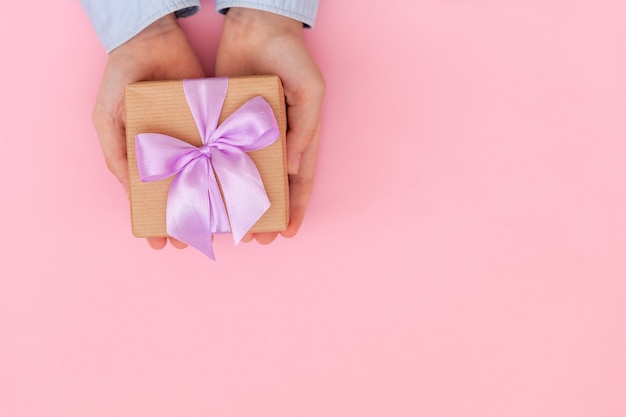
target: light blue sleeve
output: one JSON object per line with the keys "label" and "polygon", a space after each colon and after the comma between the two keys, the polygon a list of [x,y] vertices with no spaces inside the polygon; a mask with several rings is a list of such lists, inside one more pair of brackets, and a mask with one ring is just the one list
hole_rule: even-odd
{"label": "light blue sleeve", "polygon": [[314,25],[319,3],[319,0],[216,0],[216,7],[220,12],[225,13],[229,7],[239,7],[250,8],[267,11],[286,16],[302,22],[307,26],[311,27]]}
{"label": "light blue sleeve", "polygon": [[137,34],[151,23],[170,13],[175,13],[179,17],[185,17],[196,13],[200,6],[200,0],[79,0],[87,13],[98,36],[107,53],[116,48]]}

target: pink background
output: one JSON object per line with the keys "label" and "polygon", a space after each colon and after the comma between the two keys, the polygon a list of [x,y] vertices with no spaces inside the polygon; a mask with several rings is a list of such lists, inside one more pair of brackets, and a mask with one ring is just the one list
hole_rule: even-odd
{"label": "pink background", "polygon": [[[233,417],[352,416],[595,416],[626,416],[626,6],[622,0],[438,1],[401,1],[388,8],[382,1],[322,1],[317,27],[305,35],[328,83],[317,183],[306,221],[298,237],[263,246],[253,243],[235,247],[226,235],[216,239],[217,264],[193,250],[156,252],[130,234],[128,204],[120,186],[106,170],[89,116],[106,58],[78,2],[43,2],[5,18],[1,28],[2,94],[0,157],[2,239],[0,243],[0,417],[140,416]],[[222,19],[208,1],[200,14],[183,22],[210,73]]]}

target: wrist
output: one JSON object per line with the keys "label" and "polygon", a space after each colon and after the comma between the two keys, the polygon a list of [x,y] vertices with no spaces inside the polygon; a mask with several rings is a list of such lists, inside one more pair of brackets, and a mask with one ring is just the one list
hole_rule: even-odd
{"label": "wrist", "polygon": [[247,28],[256,32],[259,30],[270,31],[282,30],[283,31],[291,31],[295,33],[301,33],[303,28],[302,22],[282,15],[262,10],[240,7],[231,7],[226,15],[226,19],[230,22],[243,28]]}
{"label": "wrist", "polygon": [[117,51],[122,51],[135,48],[144,48],[151,43],[160,39],[165,35],[176,30],[180,30],[180,27],[174,14],[170,13],[158,19],[147,26],[143,30],[123,44],[109,53],[113,54]]}

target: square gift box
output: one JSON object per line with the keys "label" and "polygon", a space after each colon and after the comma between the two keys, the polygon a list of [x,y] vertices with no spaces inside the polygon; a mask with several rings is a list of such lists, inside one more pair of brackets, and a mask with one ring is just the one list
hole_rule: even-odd
{"label": "square gift box", "polygon": [[[153,81],[130,84],[126,88],[126,127],[128,159],[130,178],[130,194],[132,229],[135,237],[161,237],[171,235],[168,230],[166,211],[170,187],[176,175],[157,180],[141,181],[137,155],[138,149],[136,140],[139,135],[150,133],[169,136],[185,142],[199,149],[203,148],[202,130],[192,107],[187,88],[192,83],[209,81],[209,87],[215,80],[226,93],[220,110],[211,99],[214,86],[196,93],[196,100],[201,101],[200,107],[205,107],[217,117],[217,131],[228,117],[241,109],[251,99],[260,96],[269,104],[275,118],[278,139],[268,146],[261,149],[246,152],[258,170],[270,204],[268,208],[249,229],[250,233],[283,231],[287,228],[289,214],[288,181],[286,163],[286,110],[282,85],[278,76],[248,76],[238,77],[177,81]],[[224,198],[224,192],[219,173],[215,166],[216,156],[207,158],[213,161],[213,171],[216,175],[220,193],[230,219],[234,208],[228,206],[228,198]],[[213,230],[213,233],[224,233],[230,230]],[[192,82],[185,86],[183,82]],[[217,196],[211,196],[213,202]],[[211,232],[206,238],[211,239]],[[240,190],[230,190],[236,193]],[[247,209],[240,207],[239,211]]]}

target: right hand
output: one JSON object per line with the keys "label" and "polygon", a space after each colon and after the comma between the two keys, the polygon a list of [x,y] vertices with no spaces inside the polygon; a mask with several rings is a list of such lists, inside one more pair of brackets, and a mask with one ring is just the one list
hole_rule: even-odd
{"label": "right hand", "polygon": [[[279,76],[283,83],[287,107],[287,155],[290,197],[290,219],[287,229],[280,234],[284,237],[293,237],[301,226],[313,187],[321,121],[321,107],[326,87],[322,74],[309,53],[303,38],[303,26],[301,22],[281,15],[254,9],[234,7],[230,8],[225,18],[216,61],[216,75],[236,76],[240,75],[275,74]],[[266,233],[247,234],[242,240],[247,241],[254,239],[263,244],[271,243],[279,233]]]}
{"label": "right hand", "polygon": [[[203,69],[188,42],[174,15],[170,14],[154,22],[137,35],[111,52],[109,57],[93,112],[93,122],[99,138],[106,165],[119,181],[128,195],[130,183],[127,158],[124,95],[126,85],[133,82],[153,80],[175,80],[204,77]],[[147,238],[148,242],[154,249],[161,249],[167,244],[167,238]],[[170,237],[170,241],[175,247],[184,248],[185,244]]]}

